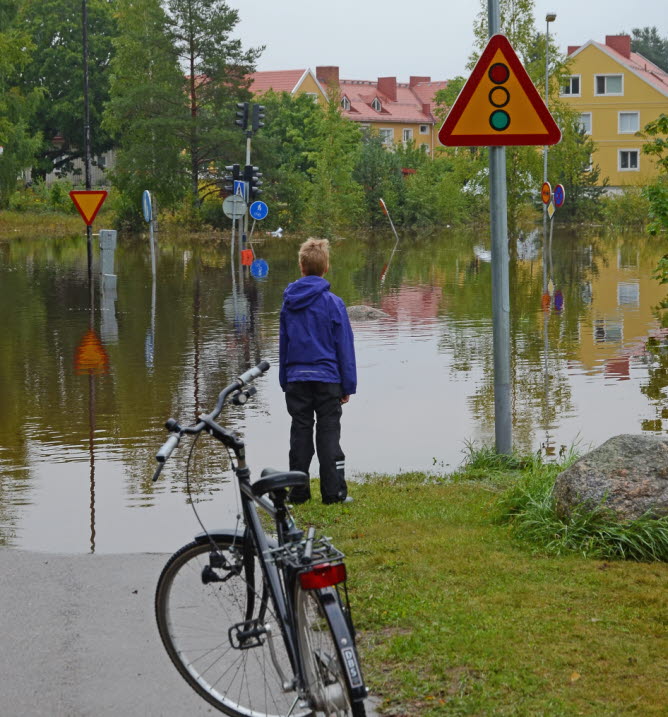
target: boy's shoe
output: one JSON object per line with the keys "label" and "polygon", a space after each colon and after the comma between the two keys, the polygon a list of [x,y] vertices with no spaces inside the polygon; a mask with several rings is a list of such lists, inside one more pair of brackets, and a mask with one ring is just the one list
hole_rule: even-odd
{"label": "boy's shoe", "polygon": [[327,500],[323,500],[323,504],[329,505],[330,504],[337,504],[341,503],[346,504],[354,502],[354,499],[350,496],[346,496],[345,498],[341,499]]}
{"label": "boy's shoe", "polygon": [[303,504],[309,501],[311,497],[310,494],[305,494],[295,493],[294,491],[290,491],[288,498],[288,503],[292,504],[297,505]]}

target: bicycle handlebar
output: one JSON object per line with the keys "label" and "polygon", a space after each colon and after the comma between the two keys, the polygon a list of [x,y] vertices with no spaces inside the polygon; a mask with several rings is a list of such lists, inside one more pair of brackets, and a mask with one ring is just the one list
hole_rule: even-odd
{"label": "bicycle handlebar", "polygon": [[270,368],[269,361],[263,360],[256,366],[248,370],[220,392],[215,408],[210,414],[200,416],[199,423],[182,429],[175,420],[170,418],[164,426],[173,433],[158,451],[155,457],[160,464],[153,477],[153,481],[156,481],[165,463],[179,443],[183,434],[198,434],[207,426],[219,434],[224,435],[228,433],[214,422],[220,413],[229,394],[260,376]]}

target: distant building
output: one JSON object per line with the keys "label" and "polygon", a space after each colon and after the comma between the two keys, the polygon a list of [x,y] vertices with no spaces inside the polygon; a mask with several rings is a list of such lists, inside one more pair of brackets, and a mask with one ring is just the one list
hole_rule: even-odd
{"label": "distant building", "polygon": [[560,97],[579,113],[582,126],[598,146],[593,161],[601,167],[601,179],[608,177],[612,186],[638,185],[647,183],[657,176],[658,170],[653,159],[641,152],[645,141],[636,134],[662,113],[668,113],[668,74],[638,53],[631,52],[631,38],[627,35],[606,36],[605,44],[590,41],[581,46],[568,46],[570,75],[566,79],[560,90]]}
{"label": "distant building", "polygon": [[446,81],[432,82],[430,77],[410,77],[409,83],[398,83],[396,77],[380,77],[376,81],[339,79],[339,66],[318,66],[314,74],[310,69],[267,72],[257,72],[252,75],[251,91],[258,95],[271,89],[278,92],[285,91],[291,94],[311,94],[316,101],[325,102],[329,87],[338,93],[343,116],[360,124],[360,128],[375,129],[388,147],[411,142],[431,155],[438,144],[435,128],[437,120],[434,114],[435,92],[448,86]]}

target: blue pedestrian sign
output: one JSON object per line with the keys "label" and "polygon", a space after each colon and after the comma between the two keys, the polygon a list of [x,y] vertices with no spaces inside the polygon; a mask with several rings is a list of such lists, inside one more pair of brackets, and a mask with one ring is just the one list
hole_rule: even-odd
{"label": "blue pedestrian sign", "polygon": [[256,220],[262,220],[266,218],[268,214],[268,207],[265,202],[260,201],[256,201],[251,204],[249,211],[252,218]]}
{"label": "blue pedestrian sign", "polygon": [[149,190],[144,190],[142,197],[142,205],[143,215],[146,222],[152,222],[152,205],[151,196]]}
{"label": "blue pedestrian sign", "polygon": [[257,259],[252,262],[250,269],[250,273],[253,277],[257,279],[261,279],[266,277],[269,269],[268,264],[264,259]]}
{"label": "blue pedestrian sign", "polygon": [[247,201],[247,189],[248,183],[242,180],[234,180],[233,189],[233,194],[242,196]]}

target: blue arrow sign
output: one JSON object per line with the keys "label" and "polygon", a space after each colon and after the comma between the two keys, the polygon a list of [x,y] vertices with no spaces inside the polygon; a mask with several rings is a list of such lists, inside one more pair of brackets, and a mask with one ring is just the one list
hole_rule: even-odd
{"label": "blue arrow sign", "polygon": [[256,220],[262,220],[267,217],[268,213],[268,207],[265,202],[260,201],[256,201],[251,204],[249,211],[252,218]]}
{"label": "blue arrow sign", "polygon": [[149,190],[144,190],[142,197],[142,205],[143,215],[146,222],[151,222],[152,218],[152,205],[151,196]]}

